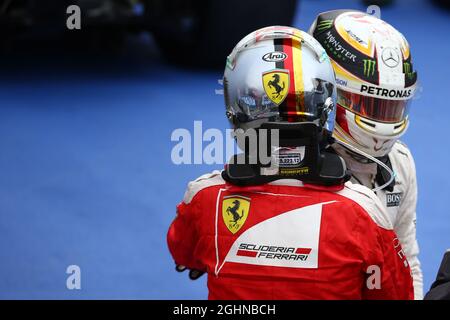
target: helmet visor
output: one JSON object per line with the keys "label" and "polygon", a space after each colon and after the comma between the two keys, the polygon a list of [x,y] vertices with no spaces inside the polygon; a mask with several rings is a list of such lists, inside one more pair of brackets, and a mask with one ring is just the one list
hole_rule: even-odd
{"label": "helmet visor", "polygon": [[[247,89],[243,94],[238,97],[238,108],[232,112],[237,115],[240,122],[251,122],[257,120],[266,119],[266,121],[293,121],[297,122],[314,121],[321,118],[323,110],[327,105],[327,98],[331,98],[331,101],[335,101],[335,87],[333,83],[318,78],[314,78],[309,81],[305,81],[303,91],[297,91],[294,93],[289,93],[281,105],[276,104],[268,98],[266,94],[260,95],[257,90]],[[334,114],[329,120],[334,121]]]}
{"label": "helmet visor", "polygon": [[395,123],[403,121],[407,116],[409,111],[410,99],[406,100],[391,100],[365,96],[358,94],[337,89],[338,97],[338,104],[347,109],[361,116],[369,119],[375,121],[389,123]]}

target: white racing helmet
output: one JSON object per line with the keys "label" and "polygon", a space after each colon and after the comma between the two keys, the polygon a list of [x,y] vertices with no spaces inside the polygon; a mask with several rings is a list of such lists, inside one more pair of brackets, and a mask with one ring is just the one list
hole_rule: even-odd
{"label": "white racing helmet", "polygon": [[417,86],[417,74],[413,70],[409,45],[403,35],[387,23],[373,16],[358,11],[336,10],[320,14],[309,31],[321,44],[325,49],[330,57],[336,74],[336,82],[338,95],[336,121],[334,136],[338,139],[359,149],[375,157],[382,157],[388,153],[397,139],[404,134],[408,126],[408,118],[409,106]]}

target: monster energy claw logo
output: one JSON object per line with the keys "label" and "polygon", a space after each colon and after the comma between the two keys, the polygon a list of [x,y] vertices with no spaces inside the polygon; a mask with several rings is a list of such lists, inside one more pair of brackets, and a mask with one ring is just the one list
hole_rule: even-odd
{"label": "monster energy claw logo", "polygon": [[411,64],[408,62],[404,62],[403,65],[404,73],[405,73],[407,77],[411,79],[413,76],[412,67],[411,69]]}
{"label": "monster energy claw logo", "polygon": [[321,21],[317,26],[317,30],[319,31],[322,31],[327,29],[331,27],[333,23],[333,20],[325,20]]}
{"label": "monster energy claw logo", "polygon": [[411,71],[411,64],[408,62],[404,62],[403,64],[404,72],[406,73],[410,73]]}
{"label": "monster energy claw logo", "polygon": [[363,60],[364,64],[364,74],[366,77],[373,76],[375,72],[376,61],[375,60],[365,59]]}

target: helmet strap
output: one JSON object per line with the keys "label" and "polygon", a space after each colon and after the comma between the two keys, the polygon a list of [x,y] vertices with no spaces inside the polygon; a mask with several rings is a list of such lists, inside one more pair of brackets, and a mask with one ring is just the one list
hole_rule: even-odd
{"label": "helmet strap", "polygon": [[[391,177],[390,173],[385,169],[379,165],[377,163],[377,169],[376,180],[378,185],[381,186],[387,183]],[[392,170],[392,165],[388,155],[381,157],[376,158],[381,161],[386,165]],[[390,184],[383,188],[391,193],[394,189],[395,183],[395,177],[391,182]]]}

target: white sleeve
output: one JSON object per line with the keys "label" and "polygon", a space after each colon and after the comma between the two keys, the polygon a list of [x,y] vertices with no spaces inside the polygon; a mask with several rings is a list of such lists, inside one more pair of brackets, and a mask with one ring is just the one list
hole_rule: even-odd
{"label": "white sleeve", "polygon": [[409,159],[402,159],[401,165],[405,171],[402,175],[405,179],[405,192],[399,208],[397,217],[395,222],[394,229],[398,236],[407,257],[412,272],[414,288],[414,295],[416,300],[420,300],[423,299],[423,277],[420,262],[418,258],[419,248],[416,236],[416,215],[417,193],[417,188],[416,171],[413,157],[406,147],[405,154]]}

